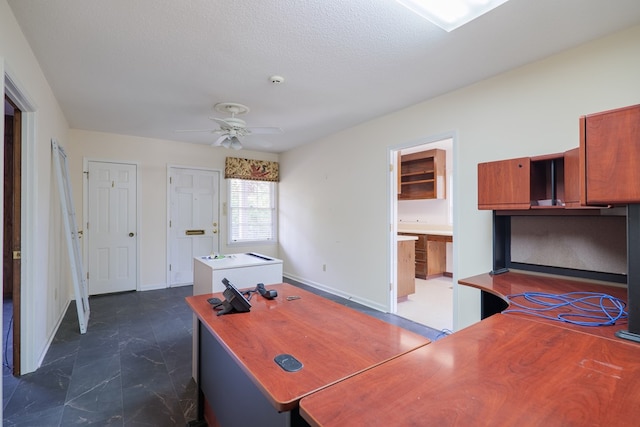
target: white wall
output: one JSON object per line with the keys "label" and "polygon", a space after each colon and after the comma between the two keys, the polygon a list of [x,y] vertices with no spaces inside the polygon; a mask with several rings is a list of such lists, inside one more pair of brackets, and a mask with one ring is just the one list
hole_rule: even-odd
{"label": "white wall", "polygon": [[21,304],[22,316],[21,339],[22,351],[21,366],[23,374],[37,368],[44,354],[69,301],[70,280],[65,242],[63,238],[59,202],[51,156],[51,138],[58,138],[62,145],[66,146],[68,125],[34,55],[5,0],[0,0],[0,58],[3,58],[4,72],[8,75],[34,110],[23,115],[23,175],[23,194],[22,287]]}
{"label": "white wall", "polygon": [[[283,154],[281,158],[280,213],[280,257],[284,259],[285,274],[311,284],[331,290],[377,307],[388,306],[390,267],[388,160],[388,147],[455,131],[454,198],[454,280],[490,271],[491,265],[491,212],[477,210],[477,162],[558,152],[578,146],[578,116],[585,114],[640,103],[640,25],[434,99],[377,119]],[[458,329],[479,320],[479,292],[457,285],[453,292],[456,300],[454,326]]]}
{"label": "white wall", "polygon": [[[226,156],[276,161],[279,155],[271,153],[260,153],[247,150],[235,151],[203,145],[79,130],[70,130],[70,172],[79,224],[83,224],[82,200],[83,172],[83,159],[94,160],[136,162],[139,166],[138,174],[140,193],[140,221],[138,234],[140,238],[140,280],[139,289],[163,288],[167,286],[168,280],[166,273],[167,259],[167,165],[220,170],[220,205],[227,202],[227,183],[224,179],[224,164]],[[278,256],[278,245],[227,246],[227,218],[225,212],[220,210],[220,253],[234,253],[254,251],[271,256]]]}

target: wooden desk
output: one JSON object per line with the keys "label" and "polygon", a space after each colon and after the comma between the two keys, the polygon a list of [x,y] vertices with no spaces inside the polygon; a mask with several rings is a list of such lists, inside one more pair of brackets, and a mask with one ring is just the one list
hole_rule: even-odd
{"label": "wooden desk", "polygon": [[[211,294],[187,297],[186,301],[198,317],[198,335],[200,339],[199,388],[210,404],[219,425],[259,426],[301,424],[297,412],[298,402],[302,397],[431,342],[426,338],[288,284],[265,286],[278,292],[278,298],[269,301],[258,295],[253,295],[251,312],[217,316],[206,300]],[[305,365],[299,372],[286,372],[274,362],[274,356],[285,353],[291,354]],[[296,295],[302,298],[289,301],[286,297]],[[199,404],[199,419],[203,416],[203,407]],[[222,294],[213,294],[222,299]]]}
{"label": "wooden desk", "polygon": [[[505,300],[508,295],[530,292],[538,292],[559,294],[579,291],[605,293],[626,302],[627,298],[627,288],[620,286],[612,286],[576,280],[514,272],[510,272],[497,275],[483,274],[459,280],[460,284],[470,286],[492,294]],[[628,326],[627,320],[622,320],[612,326],[603,328],[581,326],[544,319],[524,314],[510,313],[509,316],[516,316],[525,317],[530,320],[554,325],[586,333],[618,340],[614,332],[621,330],[626,330]]]}
{"label": "wooden desk", "polygon": [[428,346],[420,348],[302,399],[300,403],[300,414],[311,426],[339,427],[348,426],[577,426],[594,425],[626,426],[637,425],[640,412],[637,400],[640,395],[640,346],[621,340],[616,341],[510,315],[497,314]]}

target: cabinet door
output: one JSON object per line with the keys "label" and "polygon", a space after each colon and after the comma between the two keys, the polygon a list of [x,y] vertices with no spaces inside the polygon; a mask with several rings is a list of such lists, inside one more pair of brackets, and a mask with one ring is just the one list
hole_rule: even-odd
{"label": "cabinet door", "polygon": [[519,158],[483,163],[478,164],[478,208],[491,210],[510,209],[529,209],[531,205],[530,194],[530,157]]}
{"label": "cabinet door", "polygon": [[575,148],[564,153],[564,181],[563,185],[564,191],[564,200],[566,207],[576,208],[581,206],[580,199],[580,183],[579,152],[579,148]]}
{"label": "cabinet door", "polygon": [[397,298],[401,298],[406,297],[411,294],[415,293],[415,242],[411,240],[406,241],[399,241],[398,244],[397,280]]}
{"label": "cabinet door", "polygon": [[617,204],[640,203],[640,105],[627,107],[581,117],[580,122],[580,147],[581,163],[584,169],[584,185],[581,189],[581,202],[585,204]]}

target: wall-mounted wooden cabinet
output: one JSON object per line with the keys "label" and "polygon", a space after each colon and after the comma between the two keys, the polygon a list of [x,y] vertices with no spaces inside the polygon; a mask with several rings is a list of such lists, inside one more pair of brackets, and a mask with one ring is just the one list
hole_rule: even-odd
{"label": "wall-mounted wooden cabinet", "polygon": [[580,174],[585,177],[581,187],[581,202],[586,205],[597,204],[624,204],[640,202],[640,105],[627,107],[584,116],[580,118],[580,162],[582,167]]}
{"label": "wall-mounted wooden cabinet", "polygon": [[446,151],[441,149],[433,149],[425,151],[403,155],[400,157],[400,167],[398,199],[403,200],[430,199],[446,199]]}
{"label": "wall-mounted wooden cabinet", "polygon": [[579,161],[578,148],[563,153],[532,157],[526,157],[482,163],[478,164],[478,208],[493,210],[542,209],[553,209],[579,205],[578,163]]}
{"label": "wall-mounted wooden cabinet", "polygon": [[[478,208],[502,211],[493,214],[493,265],[492,274],[501,274],[513,266],[520,269],[623,283],[627,284],[628,300],[628,330],[619,330],[615,336],[640,343],[640,308],[637,303],[640,299],[640,271],[635,262],[640,255],[640,132],[640,104],[580,117],[579,122],[580,139],[578,148],[560,154],[537,157],[528,157],[478,164]],[[574,215],[575,211],[561,211],[515,212],[511,210],[548,209],[555,209],[554,201],[562,200],[555,205],[566,208],[596,208],[626,205],[626,274],[589,270],[589,263],[585,263],[585,269],[513,262],[511,258],[511,215],[538,215],[542,218],[564,212]],[[483,291],[483,316],[504,309],[504,303],[496,304],[496,297]]]}
{"label": "wall-mounted wooden cabinet", "polygon": [[478,208],[492,210],[579,208],[599,208],[614,205],[622,205],[640,202],[640,105],[627,107],[584,116],[579,119],[580,129],[580,147],[561,153],[535,157],[525,157],[478,164]]}

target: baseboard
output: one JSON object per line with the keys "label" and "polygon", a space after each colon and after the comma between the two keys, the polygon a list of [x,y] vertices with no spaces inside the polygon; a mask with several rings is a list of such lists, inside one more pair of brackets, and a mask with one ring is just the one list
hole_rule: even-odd
{"label": "baseboard", "polygon": [[156,290],[165,289],[169,287],[166,283],[162,283],[158,284],[152,284],[142,285],[136,290],[141,291],[145,291]]}
{"label": "baseboard", "polygon": [[288,277],[292,280],[301,284],[309,286],[346,299],[376,310],[387,313],[388,311],[387,307],[381,305],[373,301],[350,294],[323,284],[306,279],[289,273],[283,272],[283,279],[286,283]]}
{"label": "baseboard", "polygon": [[[53,329],[51,334],[48,338],[42,351],[37,360],[35,367],[30,366],[25,369],[21,369],[20,376],[34,371],[41,367],[44,360],[52,342],[53,341],[62,322],[69,308],[70,304],[73,299],[69,299],[66,304],[65,308],[61,312],[61,314],[58,319],[54,328]],[[22,367],[25,368],[21,363]]]}

